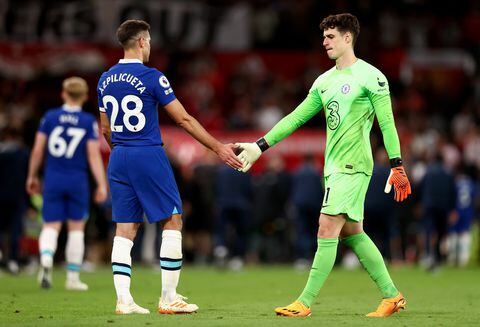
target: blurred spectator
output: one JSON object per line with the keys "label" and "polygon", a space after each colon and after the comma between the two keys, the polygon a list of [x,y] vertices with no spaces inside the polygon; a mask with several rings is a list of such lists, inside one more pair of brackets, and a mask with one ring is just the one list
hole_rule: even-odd
{"label": "blurred spectator", "polygon": [[318,223],[323,196],[323,188],[322,177],[318,169],[315,165],[315,160],[313,155],[306,155],[302,164],[292,175],[291,200],[294,210],[295,247],[295,267],[302,269],[308,269],[310,265],[309,261],[313,256],[316,250],[316,246]]}
{"label": "blurred spectator", "polygon": [[215,189],[217,169],[216,158],[212,152],[205,152],[204,161],[193,167],[193,171],[186,173],[184,210],[185,214],[185,258],[192,261],[196,264],[204,264],[208,263],[211,253],[212,245],[212,229],[215,225]]}
{"label": "blurred spectator", "polygon": [[[19,272],[19,264],[20,240],[22,236],[23,222],[23,217],[27,206],[28,198],[25,189],[26,180],[28,165],[28,152],[23,146],[20,133],[17,129],[6,128],[3,131],[0,143],[0,242],[0,250],[4,249],[5,257],[7,268],[11,273],[16,274]],[[8,247],[3,240],[8,239]]]}
{"label": "blurred spectator", "polygon": [[466,164],[475,166],[478,169],[480,169],[480,129],[477,125],[477,127],[471,130],[465,138],[464,155],[464,160]]}
{"label": "blurred spectator", "polygon": [[279,98],[279,94],[277,94],[272,90],[264,97],[262,105],[256,115],[255,120],[255,127],[260,130],[265,131],[269,130],[277,123],[283,118],[283,114],[278,104]]}
{"label": "blurred spectator", "polygon": [[439,267],[445,258],[445,252],[442,247],[442,242],[447,234],[448,218],[454,209],[456,201],[456,189],[453,174],[445,168],[443,160],[440,155],[436,155],[428,166],[423,180],[420,186],[421,198],[421,202],[423,213],[422,217],[425,230],[425,234],[427,242],[426,246],[429,251],[429,259],[432,260],[428,264],[430,270],[434,270]]}
{"label": "blurred spectator", "polygon": [[364,227],[365,231],[372,239],[379,249],[385,259],[392,260],[393,255],[392,250],[396,253],[397,260],[401,251],[399,248],[399,240],[398,225],[394,215],[394,202],[391,195],[384,192],[385,184],[390,173],[390,167],[388,163],[388,157],[384,149],[380,148],[375,151],[375,156],[374,167],[366,197],[365,206],[365,220]]}
{"label": "blurred spectator", "polygon": [[220,166],[216,175],[215,190],[215,204],[217,208],[217,215],[214,228],[214,244],[215,242],[214,255],[217,263],[223,265],[226,258],[230,257],[229,267],[234,270],[242,269],[245,258],[249,238],[251,219],[251,211],[252,189],[250,175],[244,174],[229,167],[225,166]]}
{"label": "blurred spectator", "polygon": [[470,258],[471,246],[471,227],[474,215],[475,203],[477,192],[474,178],[475,176],[473,167],[468,167],[460,166],[459,173],[456,178],[456,193],[457,195],[455,211],[450,218],[449,232],[447,241],[448,247],[448,263],[452,265],[457,265],[461,267],[466,266]]}
{"label": "blurred spectator", "polygon": [[282,158],[278,156],[272,156],[267,159],[266,169],[263,174],[255,178],[254,189],[253,210],[254,222],[252,248],[253,252],[262,262],[277,262],[291,259],[291,236],[289,233],[286,205],[290,194],[291,181],[289,173],[285,169],[285,164]]}

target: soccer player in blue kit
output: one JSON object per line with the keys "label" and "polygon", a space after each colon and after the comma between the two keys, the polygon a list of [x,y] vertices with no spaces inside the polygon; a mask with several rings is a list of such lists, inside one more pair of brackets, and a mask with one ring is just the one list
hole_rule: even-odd
{"label": "soccer player in blue kit", "polygon": [[135,303],[130,292],[131,268],[131,250],[135,236],[145,214],[150,223],[161,221],[163,226],[160,260],[162,275],[162,290],[158,308],[160,314],[191,313],[197,311],[199,306],[185,302],[186,298],[176,292],[182,264],[182,204],[169,161],[163,148],[158,121],[157,105],[163,108],[173,120],[199,142],[217,154],[222,161],[235,169],[240,169],[242,165],[233,152],[235,144],[222,144],[214,138],[201,126],[197,120],[188,114],[182,105],[176,98],[168,79],[157,69],[146,67],[143,63],[148,62],[150,53],[150,25],[144,21],[136,20],[127,20],[121,24],[117,30],[117,38],[124,50],[124,58],[101,76],[97,88],[102,131],[112,149],[107,173],[112,197],[113,221],[117,223],[112,252],[112,266],[114,283],[117,295],[116,314],[148,314],[149,310],[141,307]]}
{"label": "soccer player in blue kit", "polygon": [[40,183],[38,173],[46,151],[47,155],[45,167],[43,191],[43,206],[42,210],[43,222],[42,230],[39,237],[39,244],[41,267],[39,275],[39,281],[42,288],[51,288],[53,259],[57,246],[58,235],[63,222],[67,220],[68,235],[65,252],[67,264],[67,276],[65,287],[69,290],[87,290],[88,286],[79,280],[79,272],[83,261],[84,251],[84,226],[89,213],[90,192],[89,187],[88,165],[91,170],[97,185],[93,199],[98,203],[105,201],[107,194],[107,187],[104,168],[100,153],[98,139],[98,124],[95,117],[91,114],[82,112],[82,106],[87,99],[88,93],[88,85],[84,79],[77,77],[72,77],[64,80],[61,96],[65,103],[62,107],[49,110],[42,119],[35,140],[30,160],[26,186],[28,194],[40,193]]}

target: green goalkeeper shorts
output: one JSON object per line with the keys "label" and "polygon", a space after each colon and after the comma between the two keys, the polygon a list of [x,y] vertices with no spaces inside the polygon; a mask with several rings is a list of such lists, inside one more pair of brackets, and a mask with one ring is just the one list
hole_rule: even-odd
{"label": "green goalkeeper shorts", "polygon": [[334,173],[325,177],[325,192],[321,212],[322,213],[330,215],[346,214],[348,220],[360,222],[364,217],[364,204],[367,191],[371,176],[361,173],[348,174],[342,173]]}

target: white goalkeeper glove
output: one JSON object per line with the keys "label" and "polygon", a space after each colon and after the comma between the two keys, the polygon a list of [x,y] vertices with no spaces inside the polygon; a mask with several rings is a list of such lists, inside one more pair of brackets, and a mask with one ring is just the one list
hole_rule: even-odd
{"label": "white goalkeeper glove", "polygon": [[243,151],[237,156],[242,163],[243,163],[243,167],[239,171],[246,173],[258,159],[261,156],[262,152],[269,148],[269,144],[262,138],[256,142],[248,143],[236,143],[236,145]]}

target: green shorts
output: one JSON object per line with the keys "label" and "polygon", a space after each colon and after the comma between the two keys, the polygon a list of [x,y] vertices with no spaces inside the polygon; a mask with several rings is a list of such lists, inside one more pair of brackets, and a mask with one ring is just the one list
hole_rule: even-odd
{"label": "green shorts", "polygon": [[348,220],[360,222],[364,217],[364,204],[367,191],[371,176],[361,173],[348,174],[342,173],[334,173],[325,177],[325,193],[322,206],[321,213],[332,215],[346,214]]}

